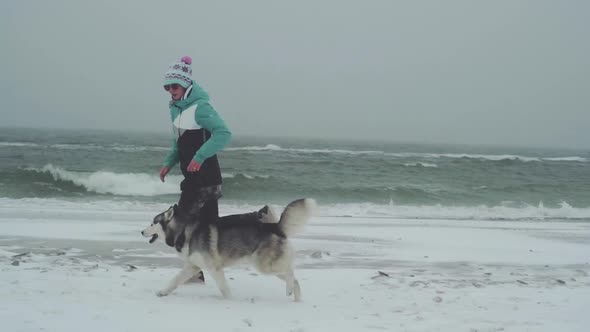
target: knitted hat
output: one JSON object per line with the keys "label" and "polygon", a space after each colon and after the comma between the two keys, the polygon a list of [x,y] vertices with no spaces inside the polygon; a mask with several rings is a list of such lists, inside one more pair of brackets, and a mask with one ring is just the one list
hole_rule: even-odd
{"label": "knitted hat", "polygon": [[192,61],[191,57],[187,56],[183,56],[180,61],[171,65],[165,75],[164,80],[164,85],[167,85],[176,83],[180,85],[185,88],[189,87],[192,83],[192,77],[191,79],[192,72],[191,65]]}

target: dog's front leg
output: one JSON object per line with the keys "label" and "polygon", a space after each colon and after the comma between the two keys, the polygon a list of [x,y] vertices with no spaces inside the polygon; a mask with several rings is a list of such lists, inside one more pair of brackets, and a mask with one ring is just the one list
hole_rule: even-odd
{"label": "dog's front leg", "polygon": [[222,294],[224,298],[228,299],[231,298],[231,292],[227,284],[227,283],[224,272],[222,268],[218,268],[220,269],[213,270],[212,269],[211,274],[216,282],[218,287]]}
{"label": "dog's front leg", "polygon": [[168,286],[164,289],[157,292],[156,295],[160,297],[169,295],[173,291],[179,286],[183,284],[188,280],[199,272],[200,268],[194,265],[189,263],[185,263],[184,267],[182,269],[170,282]]}

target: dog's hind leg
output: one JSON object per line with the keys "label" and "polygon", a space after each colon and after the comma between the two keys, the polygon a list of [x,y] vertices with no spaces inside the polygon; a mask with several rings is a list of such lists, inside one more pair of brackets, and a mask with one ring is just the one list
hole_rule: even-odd
{"label": "dog's hind leg", "polygon": [[293,293],[293,284],[289,282],[289,281],[285,275],[281,274],[277,274],[276,276],[280,279],[284,281],[286,284],[286,294],[287,296],[291,296]]}
{"label": "dog's hind leg", "polygon": [[211,274],[216,283],[224,298],[228,299],[231,298],[231,292],[227,284],[227,283],[223,269],[220,268],[215,270],[210,271]]}
{"label": "dog's hind leg", "polygon": [[300,286],[298,280],[293,277],[294,289],[294,298],[295,302],[300,302],[301,300],[301,291]]}
{"label": "dog's hind leg", "polygon": [[156,295],[160,297],[169,295],[173,291],[179,286],[183,284],[192,277],[198,273],[201,269],[194,265],[186,262],[183,268],[170,282],[168,286],[164,289],[157,292]]}
{"label": "dog's hind leg", "polygon": [[287,270],[285,274],[277,274],[276,276],[282,280],[286,282],[286,296],[291,296],[294,292],[295,301],[298,302],[301,300],[301,292],[299,284],[297,279],[295,278],[294,273],[292,269],[291,268],[288,272]]}

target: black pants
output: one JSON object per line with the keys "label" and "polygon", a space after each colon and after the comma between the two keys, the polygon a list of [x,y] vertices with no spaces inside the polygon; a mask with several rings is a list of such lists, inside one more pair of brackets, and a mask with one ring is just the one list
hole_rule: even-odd
{"label": "black pants", "polygon": [[213,222],[219,218],[218,200],[221,196],[221,185],[196,188],[192,188],[181,185],[181,195],[178,204],[180,218],[183,222],[188,223],[194,222],[198,217],[198,221]]}

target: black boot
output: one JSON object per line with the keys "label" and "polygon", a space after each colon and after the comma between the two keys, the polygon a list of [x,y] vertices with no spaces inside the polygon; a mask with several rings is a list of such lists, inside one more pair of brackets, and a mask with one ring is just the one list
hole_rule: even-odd
{"label": "black boot", "polygon": [[256,224],[263,223],[274,224],[278,223],[278,218],[274,215],[272,211],[268,206],[264,206],[263,208],[258,211],[254,212],[239,214],[229,215],[221,217],[217,219],[218,225],[221,226],[233,223],[244,224]]}

